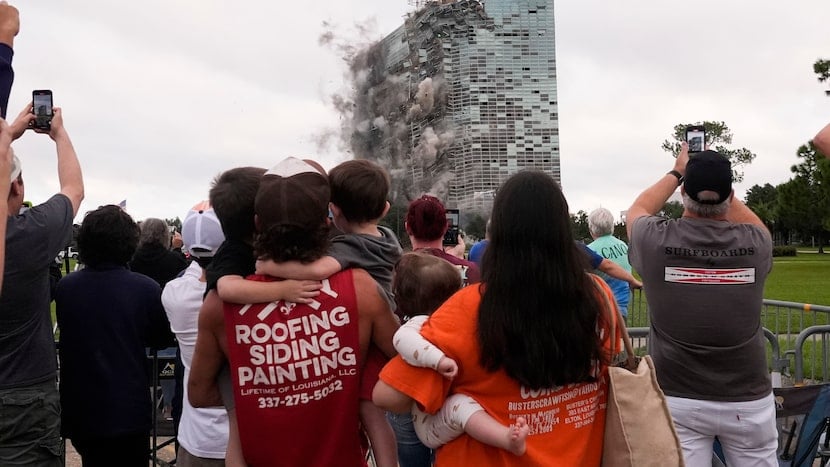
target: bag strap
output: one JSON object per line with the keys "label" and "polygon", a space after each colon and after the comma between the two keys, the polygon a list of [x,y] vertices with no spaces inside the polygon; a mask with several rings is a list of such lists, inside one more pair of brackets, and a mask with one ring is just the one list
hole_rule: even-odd
{"label": "bag strap", "polygon": [[616,302],[612,302],[609,298],[604,288],[599,285],[597,280],[603,280],[595,276],[592,279],[604,303],[604,310],[609,323],[616,322],[615,326],[609,326],[610,332],[612,354],[612,358],[620,353],[621,349],[617,349],[618,339],[616,335],[618,331],[620,337],[623,341],[623,346],[626,353],[626,366],[632,368],[635,364],[635,356],[632,343],[623,318],[618,309]]}

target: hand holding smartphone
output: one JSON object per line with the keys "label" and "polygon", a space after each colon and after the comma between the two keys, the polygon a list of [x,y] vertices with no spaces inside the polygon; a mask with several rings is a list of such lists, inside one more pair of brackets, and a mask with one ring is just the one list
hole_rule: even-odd
{"label": "hand holding smartphone", "polygon": [[705,127],[701,125],[694,125],[686,127],[686,141],[689,146],[689,153],[700,152],[704,151],[705,147]]}
{"label": "hand holding smartphone", "polygon": [[53,98],[51,90],[34,90],[32,93],[32,98],[33,104],[32,111],[35,115],[35,119],[32,123],[32,128],[38,130],[49,131],[51,128],[51,124],[53,116]]}
{"label": "hand holding smartphone", "polygon": [[458,238],[460,231],[460,211],[457,209],[446,209],[446,216],[448,223],[448,228],[444,236],[442,244],[445,246],[454,246],[458,244]]}

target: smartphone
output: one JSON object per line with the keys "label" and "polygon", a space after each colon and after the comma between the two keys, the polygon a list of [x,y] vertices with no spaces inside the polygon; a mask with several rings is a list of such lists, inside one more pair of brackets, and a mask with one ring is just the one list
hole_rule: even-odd
{"label": "smartphone", "polygon": [[33,112],[35,116],[35,119],[32,125],[36,129],[50,131],[53,114],[53,98],[51,90],[35,90],[32,92],[33,108]]}
{"label": "smartphone", "polygon": [[460,227],[460,211],[457,209],[446,209],[446,216],[448,223],[448,228],[444,236],[443,243],[444,246],[454,246],[458,244],[458,238]]}
{"label": "smartphone", "polygon": [[705,126],[697,125],[686,127],[686,141],[688,144],[690,153],[699,152],[704,151],[705,145]]}

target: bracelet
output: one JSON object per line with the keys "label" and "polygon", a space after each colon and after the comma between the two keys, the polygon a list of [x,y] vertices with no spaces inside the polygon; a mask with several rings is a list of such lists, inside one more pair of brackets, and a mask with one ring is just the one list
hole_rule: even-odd
{"label": "bracelet", "polygon": [[684,179],[683,175],[682,175],[676,170],[672,170],[668,172],[667,171],[667,175],[671,175],[676,177],[678,182],[678,186],[679,186],[683,183]]}

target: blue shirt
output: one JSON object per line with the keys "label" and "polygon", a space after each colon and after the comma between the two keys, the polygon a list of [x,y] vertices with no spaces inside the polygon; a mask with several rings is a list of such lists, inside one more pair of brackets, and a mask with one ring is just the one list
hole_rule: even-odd
{"label": "blue shirt", "polygon": [[471,248],[468,256],[470,261],[474,262],[480,267],[482,258],[488,244],[490,240],[484,239],[474,244]]}

